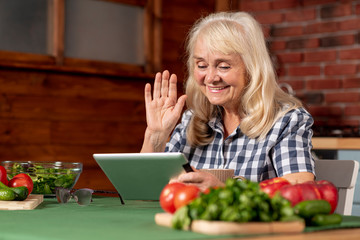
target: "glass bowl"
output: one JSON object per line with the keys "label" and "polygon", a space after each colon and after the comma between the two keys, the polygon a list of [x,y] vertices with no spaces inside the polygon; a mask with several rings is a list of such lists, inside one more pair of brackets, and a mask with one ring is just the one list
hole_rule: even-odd
{"label": "glass bowl", "polygon": [[46,196],[55,196],[55,187],[61,187],[69,189],[73,188],[79,178],[82,171],[83,167],[82,163],[76,162],[71,163],[69,162],[44,162],[22,161],[3,161],[0,165],[4,166],[7,172],[8,179],[10,179],[16,175],[20,173],[26,173],[32,178],[34,185],[33,189],[32,194],[42,194]]}

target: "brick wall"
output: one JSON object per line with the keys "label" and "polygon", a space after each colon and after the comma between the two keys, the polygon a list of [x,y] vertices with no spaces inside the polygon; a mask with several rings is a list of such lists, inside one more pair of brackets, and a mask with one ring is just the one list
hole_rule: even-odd
{"label": "brick wall", "polygon": [[360,126],[360,0],[351,1],[347,0],[338,1],[334,0],[273,0],[269,1],[259,0],[244,0],[239,2],[240,10],[252,13],[263,25],[265,34],[268,38],[270,50],[274,57],[279,77],[279,82],[289,83],[295,91],[296,96],[302,100],[315,119],[315,128],[324,125],[343,125]]}

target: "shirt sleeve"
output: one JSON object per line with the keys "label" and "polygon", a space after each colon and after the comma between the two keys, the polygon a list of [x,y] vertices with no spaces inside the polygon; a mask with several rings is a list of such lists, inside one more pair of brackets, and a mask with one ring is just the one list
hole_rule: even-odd
{"label": "shirt sleeve", "polygon": [[175,128],[171,136],[169,141],[166,145],[165,152],[183,152],[183,149],[186,144],[186,129],[190,121],[192,115],[191,111],[188,110],[183,113],[181,121]]}
{"label": "shirt sleeve", "polygon": [[312,117],[308,112],[301,108],[289,112],[279,121],[275,125],[273,131],[279,131],[279,137],[274,147],[272,156],[273,160],[274,168],[278,176],[280,177],[287,174],[302,172],[309,172],[315,174],[314,167],[314,161],[311,153],[312,145],[311,141],[312,137],[312,132],[311,128],[314,122]]}

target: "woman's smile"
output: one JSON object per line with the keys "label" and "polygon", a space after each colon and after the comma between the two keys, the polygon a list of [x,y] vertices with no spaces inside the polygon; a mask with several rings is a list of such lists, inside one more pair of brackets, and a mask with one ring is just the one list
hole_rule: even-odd
{"label": "woman's smile", "polygon": [[209,91],[212,93],[219,93],[228,88],[230,87],[228,86],[208,86]]}

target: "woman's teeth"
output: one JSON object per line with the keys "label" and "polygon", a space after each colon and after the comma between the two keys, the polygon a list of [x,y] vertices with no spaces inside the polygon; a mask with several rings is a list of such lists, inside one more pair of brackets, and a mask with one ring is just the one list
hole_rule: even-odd
{"label": "woman's teeth", "polygon": [[210,87],[209,86],[210,90],[218,91],[226,88],[226,86],[224,87]]}

